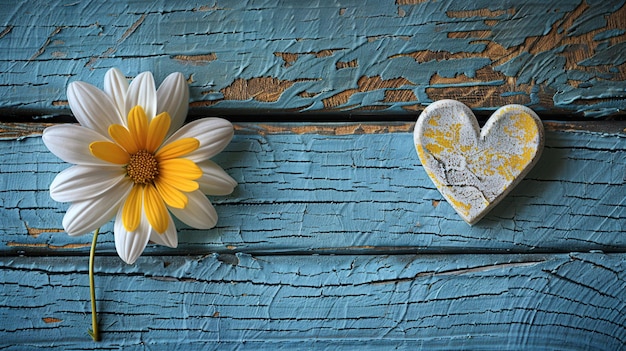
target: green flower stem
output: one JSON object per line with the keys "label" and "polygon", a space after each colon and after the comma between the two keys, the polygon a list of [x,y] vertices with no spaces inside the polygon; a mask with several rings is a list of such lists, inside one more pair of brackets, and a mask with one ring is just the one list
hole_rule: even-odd
{"label": "green flower stem", "polygon": [[100,337],[99,332],[97,318],[96,302],[94,278],[94,263],[96,244],[99,231],[99,228],[94,231],[92,244],[90,252],[89,261],[89,273],[90,295],[91,299],[92,319],[92,329],[88,330],[89,335],[93,338],[94,341],[100,341]]}

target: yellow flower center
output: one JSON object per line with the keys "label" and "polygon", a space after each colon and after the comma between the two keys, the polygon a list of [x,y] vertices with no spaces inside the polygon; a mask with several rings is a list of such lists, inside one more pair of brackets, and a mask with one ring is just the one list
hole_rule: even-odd
{"label": "yellow flower center", "polygon": [[130,156],[129,162],[127,166],[127,175],[137,184],[147,184],[153,182],[159,173],[158,162],[153,154],[145,150],[139,150],[138,152]]}
{"label": "yellow flower center", "polygon": [[199,148],[200,142],[194,138],[182,138],[163,145],[172,120],[166,111],[149,120],[141,106],[136,106],[128,113],[128,127],[116,124],[109,126],[108,133],[115,142],[105,141],[92,142],[89,146],[92,155],[102,160],[125,167],[129,179],[133,181],[133,186],[122,207],[122,219],[125,229],[130,232],[134,231],[138,228],[143,211],[151,227],[159,233],[165,233],[171,220],[166,207],[184,209],[188,202],[187,193],[197,190],[199,186],[196,180],[202,176],[202,170],[192,161],[183,157]]}

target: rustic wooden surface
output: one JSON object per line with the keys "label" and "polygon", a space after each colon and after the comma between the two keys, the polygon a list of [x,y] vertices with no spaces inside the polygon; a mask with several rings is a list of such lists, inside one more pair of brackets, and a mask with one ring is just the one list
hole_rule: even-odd
{"label": "rustic wooden surface", "polygon": [[[104,340],[100,346],[107,348],[169,350],[192,345],[200,349],[367,349],[477,349],[484,350],[525,349],[620,350],[626,342],[624,296],[626,263],[624,254],[574,254],[507,254],[437,255],[271,256],[230,255],[142,257],[135,266],[126,266],[116,257],[99,258],[96,270]],[[0,264],[3,274],[3,318],[2,343],[7,350],[42,349],[89,349],[99,346],[84,339],[90,319],[85,266],[75,257],[25,258],[2,258]]]}
{"label": "rustic wooden surface", "polygon": [[[126,265],[116,257],[110,225],[103,228],[96,271],[105,346],[135,349],[169,349],[175,344],[190,343],[210,349],[233,348],[265,349],[310,347],[339,349],[400,347],[505,349],[532,348],[577,348],[618,349],[626,342],[624,287],[626,254],[624,184],[626,177],[626,133],[602,133],[568,129],[561,123],[548,124],[545,152],[539,164],[505,200],[473,228],[461,220],[428,180],[412,147],[412,123],[336,124],[237,124],[235,139],[216,160],[241,183],[231,196],[213,198],[221,219],[216,229],[205,231],[180,228],[181,245],[175,250],[151,245],[135,266]],[[0,192],[2,196],[3,225],[0,231],[0,269],[4,286],[0,298],[0,344],[9,349],[46,348],[93,348],[85,332],[89,319],[86,261],[91,235],[70,239],[59,226],[66,205],[52,202],[46,190],[55,174],[67,166],[47,152],[36,132],[42,125],[4,125],[3,131],[31,129],[30,137],[0,141]]]}
{"label": "rustic wooden surface", "polygon": [[[240,183],[232,195],[212,198],[220,217],[217,228],[208,233],[178,225],[182,239],[177,253],[236,252],[259,253],[277,252],[290,253],[366,253],[373,249],[381,253],[418,250],[424,252],[491,250],[518,252],[620,251],[626,247],[624,183],[626,176],[626,134],[608,134],[547,129],[545,150],[538,164],[509,196],[479,223],[470,228],[443,199],[422,168],[413,146],[413,124],[344,124],[337,125],[237,124],[234,140],[215,160]],[[29,137],[20,141],[0,143],[0,162],[7,170],[0,170],[1,192],[13,195],[4,199],[4,224],[0,231],[0,252],[15,254],[42,255],[51,251],[86,255],[91,243],[91,236],[69,237],[62,233],[61,221],[68,204],[56,203],[49,199],[48,187],[55,175],[69,166],[47,151],[39,137]],[[99,251],[115,254],[111,225],[103,228]],[[172,253],[172,249],[155,248],[154,253]]]}
{"label": "rustic wooden surface", "polygon": [[[626,1],[410,1],[242,1],[189,2],[179,1],[0,1],[0,350],[78,350],[99,348],[132,350],[211,349],[474,349],[509,350],[528,349],[619,350],[626,344],[626,97]],[[39,135],[50,123],[73,122],[65,97],[66,84],[77,79],[101,86],[104,72],[115,65],[130,77],[149,69],[159,81],[174,70],[185,73],[191,88],[191,118],[220,115],[236,122],[233,142],[215,160],[240,183],[232,195],[212,198],[221,219],[214,230],[194,230],[178,223],[180,244],[177,250],[150,245],[134,266],[125,265],[115,254],[111,224],[103,227],[96,260],[96,278],[103,342],[95,345],[86,333],[90,324],[87,261],[91,235],[71,239],[62,231],[61,220],[67,205],[51,201],[47,190],[54,176],[68,166],[47,151]],[[427,177],[414,150],[412,131],[419,111],[431,101],[453,97],[470,105],[482,121],[496,108],[508,103],[522,103],[536,110],[546,126],[546,147],[538,164],[516,188],[478,224],[470,228],[454,212]]]}
{"label": "rustic wooden surface", "polygon": [[563,118],[612,116],[623,110],[626,102],[626,11],[624,1],[542,0],[510,1],[431,1],[417,0],[323,1],[319,3],[268,0],[264,1],[109,1],[97,4],[90,1],[24,1],[0,0],[0,73],[0,109],[17,120],[39,115],[46,117],[67,113],[65,88],[69,82],[77,79],[99,84],[109,67],[121,67],[129,77],[150,69],[160,81],[171,71],[182,71],[190,81],[193,115],[209,111],[261,120],[275,117],[277,112],[298,112],[300,117],[310,119],[327,113],[375,114],[377,119],[407,118],[432,101],[447,98],[457,99],[478,110],[491,110],[508,103],[526,104],[545,115],[557,114]]}

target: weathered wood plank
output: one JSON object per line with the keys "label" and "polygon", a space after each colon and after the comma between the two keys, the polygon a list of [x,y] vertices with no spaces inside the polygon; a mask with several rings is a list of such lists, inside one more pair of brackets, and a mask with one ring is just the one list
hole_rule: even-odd
{"label": "weathered wood plank", "polygon": [[[311,253],[354,252],[463,252],[503,250],[515,252],[623,251],[626,246],[626,207],[624,187],[626,180],[626,138],[624,133],[606,133],[547,131],[545,150],[539,163],[502,203],[474,227],[467,226],[444,200],[423,171],[413,147],[412,124],[347,124],[324,125],[238,124],[233,142],[216,159],[240,184],[231,196],[213,198],[220,218],[217,228],[209,231],[194,230],[179,224],[180,250],[149,248],[147,254],[175,254],[243,251],[250,253],[276,252]],[[47,188],[55,175],[68,166],[49,153],[38,136],[0,143],[0,195],[3,224],[0,230],[0,252],[11,255],[67,254],[88,251],[90,236],[71,238],[62,232],[61,223],[66,206],[50,200]],[[115,253],[110,225],[104,227],[100,248],[102,252]]]}
{"label": "weathered wood plank", "polygon": [[[364,349],[377,349],[394,345],[401,349],[479,349],[484,350],[555,349],[618,350],[626,343],[626,303],[623,292],[626,287],[626,256],[622,254],[575,254],[553,255],[437,255],[351,256],[285,256],[213,255],[197,257],[143,257],[131,267],[112,257],[97,257],[96,280],[103,340],[99,347],[110,348],[164,350],[201,344],[205,349],[280,349],[284,348],[351,349],[356,345]],[[51,349],[74,350],[91,349],[96,345],[89,340],[86,331],[90,323],[86,257],[0,258],[0,348],[4,350]]]}
{"label": "weathered wood plank", "polygon": [[626,1],[542,0],[510,1],[421,1],[391,0],[302,2],[278,1],[221,1],[212,5],[187,1],[110,1],[96,6],[91,1],[24,1],[0,0],[0,67],[0,107],[4,116],[11,115],[18,120],[28,119],[33,113],[47,116],[67,113],[65,89],[70,81],[81,79],[100,86],[106,69],[119,66],[131,77],[144,70],[152,70],[159,81],[172,71],[181,71],[188,77],[191,86],[192,114],[203,113],[249,114],[251,118],[266,118],[276,112],[297,112],[312,117],[326,112],[377,113],[382,118],[396,118],[398,114],[407,116],[427,103],[444,98],[456,98],[479,110],[491,110],[508,103],[528,104],[543,114],[605,116],[621,113],[626,107]]}

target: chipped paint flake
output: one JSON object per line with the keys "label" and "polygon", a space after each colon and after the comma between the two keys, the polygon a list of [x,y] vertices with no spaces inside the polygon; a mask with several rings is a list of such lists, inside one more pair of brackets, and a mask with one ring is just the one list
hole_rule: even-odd
{"label": "chipped paint flake", "polygon": [[462,218],[470,224],[475,224],[509,192],[535,164],[541,153],[543,146],[543,126],[540,120],[532,110],[520,105],[507,105],[497,110],[481,130],[470,109],[460,102],[453,100],[442,100],[432,104],[420,115],[414,131],[414,142],[419,157],[426,172],[437,188]]}
{"label": "chipped paint flake", "polygon": [[63,229],[51,228],[35,228],[27,227],[28,234],[34,238],[36,238],[43,233],[59,233],[64,231]]}
{"label": "chipped paint flake", "polygon": [[41,248],[54,250],[75,249],[85,248],[90,246],[90,244],[86,243],[75,244],[55,245],[48,244],[44,243],[23,243],[11,241],[7,242],[6,246],[10,247],[29,248]]}
{"label": "chipped paint flake", "polygon": [[173,56],[173,59],[179,62],[194,65],[204,65],[208,63],[217,59],[217,55],[214,53],[206,53],[208,54],[192,55],[177,55]]}
{"label": "chipped paint flake", "polygon": [[118,40],[118,43],[120,43],[127,39],[127,38],[135,32],[144,21],[146,17],[146,14],[142,14],[122,35]]}
{"label": "chipped paint flake", "polygon": [[11,26],[4,27],[6,28],[0,32],[0,39],[7,35],[9,33],[10,33],[14,26],[11,25]]}
{"label": "chipped paint flake", "polygon": [[350,61],[338,61],[335,65],[336,69],[338,70],[347,68],[351,68],[358,67],[358,60],[356,59],[354,59]]}
{"label": "chipped paint flake", "polygon": [[263,77],[259,78],[254,78],[246,80],[240,78],[235,80],[231,85],[219,91],[224,95],[224,100],[252,100],[252,99],[263,102],[274,102],[278,101],[282,94],[295,83],[298,82],[310,81],[310,79],[282,80],[272,77]]}
{"label": "chipped paint flake", "polygon": [[383,79],[379,76],[361,76],[357,83],[358,87],[354,89],[348,89],[330,97],[323,99],[324,106],[328,109],[334,109],[347,104],[350,98],[354,95],[359,93],[385,89],[400,88],[415,85],[407,79],[401,78]]}

